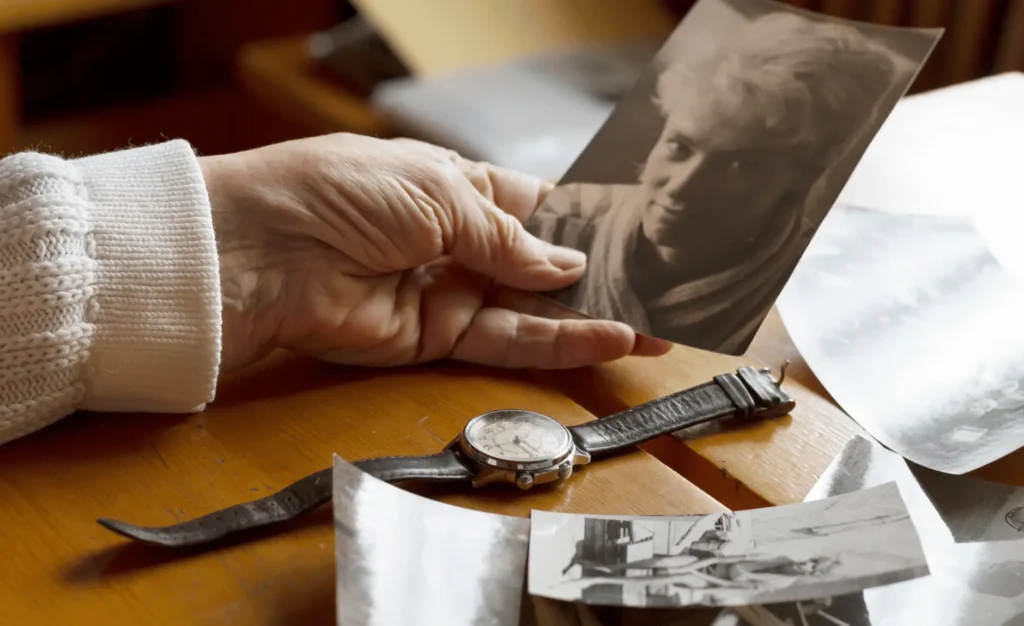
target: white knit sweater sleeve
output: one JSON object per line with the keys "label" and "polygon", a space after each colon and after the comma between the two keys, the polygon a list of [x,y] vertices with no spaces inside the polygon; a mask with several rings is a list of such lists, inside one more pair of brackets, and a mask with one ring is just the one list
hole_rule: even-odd
{"label": "white knit sweater sleeve", "polygon": [[0,444],[42,428],[79,409],[95,411],[181,413],[202,410],[214,396],[220,356],[221,325],[218,263],[208,195],[197,157],[189,144],[181,140],[73,160],[32,152],[15,154],[0,160]]}

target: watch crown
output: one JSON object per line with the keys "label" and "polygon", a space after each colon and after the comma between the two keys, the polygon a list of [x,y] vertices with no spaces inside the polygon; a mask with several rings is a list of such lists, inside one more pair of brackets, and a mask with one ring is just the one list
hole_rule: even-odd
{"label": "watch crown", "polygon": [[562,465],[558,469],[558,479],[563,481],[567,479],[571,476],[572,472],[572,463],[567,463]]}
{"label": "watch crown", "polygon": [[529,473],[525,472],[521,472],[517,474],[515,479],[515,483],[520,489],[524,490],[529,489],[533,485],[534,481],[533,476]]}

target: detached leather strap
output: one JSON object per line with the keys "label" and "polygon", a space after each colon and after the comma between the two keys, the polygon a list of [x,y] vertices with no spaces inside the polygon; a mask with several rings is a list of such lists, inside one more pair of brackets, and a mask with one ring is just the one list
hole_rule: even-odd
{"label": "detached leather strap", "polygon": [[614,415],[570,428],[577,446],[595,456],[647,441],[659,436],[725,417],[746,419],[779,415],[789,412],[796,404],[781,391],[768,372],[747,367],[738,369],[736,374],[717,375],[711,382],[645,403]]}
{"label": "detached leather strap", "polygon": [[[144,527],[104,518],[97,520],[99,524],[116,533],[141,542],[171,547],[186,547],[210,542],[238,532],[283,523],[316,509],[330,500],[332,495],[332,467],[310,475],[267,497],[230,507],[184,523],[162,527]],[[354,462],[354,466],[386,482],[397,482],[420,479],[448,483],[470,482],[474,474],[450,450],[423,457],[383,457]]]}

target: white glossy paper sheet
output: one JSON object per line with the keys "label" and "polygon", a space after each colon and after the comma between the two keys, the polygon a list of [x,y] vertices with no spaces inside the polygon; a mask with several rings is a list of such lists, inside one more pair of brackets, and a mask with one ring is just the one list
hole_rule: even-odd
{"label": "white glossy paper sheet", "polygon": [[963,475],[1024,446],[1024,281],[999,263],[967,218],[900,214],[837,205],[829,214],[776,304],[786,328],[805,361],[840,406],[881,443],[918,464],[942,472]]}
{"label": "white glossy paper sheet", "polygon": [[336,456],[334,461],[333,492],[337,586],[336,607],[339,626],[515,626],[519,623],[530,520],[486,513],[438,502],[409,492],[375,478]]}

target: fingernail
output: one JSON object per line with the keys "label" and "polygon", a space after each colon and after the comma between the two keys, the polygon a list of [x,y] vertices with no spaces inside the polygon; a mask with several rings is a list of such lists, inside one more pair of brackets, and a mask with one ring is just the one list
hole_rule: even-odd
{"label": "fingernail", "polygon": [[565,271],[577,269],[585,265],[587,259],[586,254],[578,250],[552,245],[548,252],[548,259],[550,263],[559,269]]}

